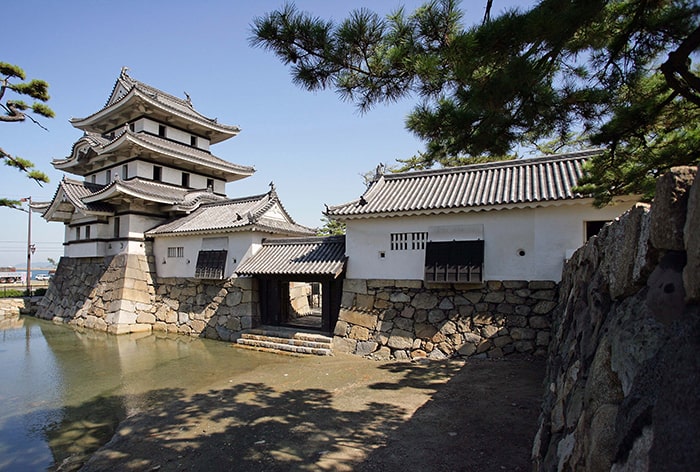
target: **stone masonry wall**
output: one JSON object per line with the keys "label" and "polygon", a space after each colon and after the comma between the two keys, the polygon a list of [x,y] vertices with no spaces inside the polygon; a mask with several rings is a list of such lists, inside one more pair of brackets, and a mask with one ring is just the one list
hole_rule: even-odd
{"label": "stone masonry wall", "polygon": [[652,206],[638,205],[603,230],[575,253],[565,267],[560,290],[559,305],[554,314],[542,410],[532,452],[535,470],[638,471],[697,470],[700,458],[700,179],[694,179],[698,168],[674,168],[670,173],[660,178]]}
{"label": "stone masonry wall", "polygon": [[155,279],[152,258],[134,255],[119,255],[114,257],[96,258],[62,258],[36,314],[37,317],[117,334],[155,330],[185,334],[229,341],[235,339],[239,331],[259,324],[258,296],[257,283],[252,279],[209,280],[176,278],[166,279]]}
{"label": "stone masonry wall", "polygon": [[557,283],[550,281],[490,281],[479,287],[457,284],[441,287],[428,287],[418,280],[377,280],[345,279],[341,307],[334,333],[334,350],[382,359],[440,359],[453,356],[472,356],[496,358],[515,353],[545,356],[550,336],[550,313],[556,305]]}

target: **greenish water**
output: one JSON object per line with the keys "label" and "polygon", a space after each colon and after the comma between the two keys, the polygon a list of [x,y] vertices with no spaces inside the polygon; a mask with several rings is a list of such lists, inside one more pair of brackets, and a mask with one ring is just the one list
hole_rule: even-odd
{"label": "greenish water", "polygon": [[150,334],[138,334],[115,336],[89,330],[81,331],[28,317],[0,323],[0,430],[0,471],[31,471],[52,469],[73,470],[84,462],[89,455],[109,440],[121,420],[157,401],[161,403],[171,395],[174,399],[224,381],[238,374],[272,362],[280,361],[279,357],[235,349],[228,343],[182,336]]}

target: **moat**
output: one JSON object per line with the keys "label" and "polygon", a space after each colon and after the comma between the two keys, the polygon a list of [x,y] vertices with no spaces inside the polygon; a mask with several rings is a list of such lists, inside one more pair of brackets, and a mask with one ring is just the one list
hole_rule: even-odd
{"label": "moat", "polygon": [[0,331],[0,360],[3,376],[0,386],[0,469],[13,471],[57,469],[72,470],[71,464],[79,465],[93,452],[111,438],[119,422],[134,412],[140,411],[170,391],[186,394],[204,389],[208,386],[272,362],[291,362],[290,358],[266,355],[235,349],[229,344],[191,337],[160,334],[156,335],[147,334],[115,336],[91,330],[82,331],[29,317],[21,317]]}

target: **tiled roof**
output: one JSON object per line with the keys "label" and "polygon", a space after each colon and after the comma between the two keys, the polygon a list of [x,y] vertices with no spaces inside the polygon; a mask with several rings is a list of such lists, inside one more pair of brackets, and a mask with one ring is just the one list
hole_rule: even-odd
{"label": "tiled roof", "polygon": [[426,171],[400,173],[384,175],[374,182],[360,199],[344,204],[328,208],[326,215],[342,218],[453,212],[524,206],[537,206],[547,202],[554,202],[585,197],[573,191],[583,173],[582,167],[587,158],[601,151],[593,150],[551,156],[505,161]]}
{"label": "tiled roof", "polygon": [[95,194],[104,188],[104,185],[96,184],[64,178],[59,184],[59,189],[62,189],[69,201],[76,207],[80,209],[99,212],[109,212],[113,211],[111,205],[100,202],[90,203],[85,203],[83,199]]}
{"label": "tiled roof", "polygon": [[328,237],[294,238],[286,239],[269,239],[264,241],[261,249],[252,257],[242,262],[236,270],[237,274],[243,276],[278,275],[332,275],[336,277],[342,273],[345,267],[345,236],[332,236]]}
{"label": "tiled roof", "polygon": [[[266,194],[236,199],[226,200],[222,202],[202,205],[190,214],[176,219],[150,230],[146,234],[150,236],[178,235],[198,233],[208,233],[226,231],[240,231],[252,229],[287,235],[305,235],[312,234],[312,230],[294,222],[284,210],[274,189]],[[286,219],[271,218],[265,214],[276,204],[279,204]]]}
{"label": "tiled roof", "polygon": [[55,218],[59,221],[63,221],[73,213],[75,208],[84,213],[91,213],[110,214],[114,211],[111,205],[102,202],[86,203],[83,199],[88,197],[100,191],[104,186],[102,185],[68,179],[64,177],[59,184],[52,200],[43,210],[42,215],[48,220]]}
{"label": "tiled roof", "polygon": [[198,168],[201,173],[203,167],[221,172],[228,176],[229,180],[251,175],[256,171],[253,167],[235,164],[213,155],[205,151],[156,136],[145,133],[135,133],[124,127],[121,133],[111,140],[92,132],[86,132],[73,146],[70,156],[64,159],[54,159],[52,163],[57,169],[70,169],[80,165],[84,158],[84,153],[77,153],[76,150],[81,144],[86,143],[90,146],[90,151],[98,155],[114,152],[121,146],[131,144],[177,159],[181,165],[186,164],[190,167]]}
{"label": "tiled roof", "polygon": [[144,133],[135,133],[127,131],[132,139],[157,148],[162,151],[175,155],[182,160],[189,161],[195,164],[202,165],[212,166],[226,170],[226,171],[244,175],[252,175],[255,171],[254,167],[235,164],[213,155],[208,152],[181,144],[156,136]]}
{"label": "tiled roof", "polygon": [[[107,104],[100,110],[84,118],[74,118],[70,120],[73,124],[87,123],[106,109],[119,104],[123,100],[130,96],[130,92],[135,92],[139,94],[147,100],[155,104],[159,107],[171,113],[203,125],[211,129],[214,129],[226,136],[233,136],[239,132],[240,128],[235,126],[220,124],[217,119],[207,117],[196,111],[190,101],[173,96],[147,84],[136,80],[129,76],[126,68],[123,68],[121,73],[114,86]],[[122,88],[128,92],[122,97],[115,98],[114,94],[118,88]],[[212,139],[212,143],[219,141],[221,139]]]}

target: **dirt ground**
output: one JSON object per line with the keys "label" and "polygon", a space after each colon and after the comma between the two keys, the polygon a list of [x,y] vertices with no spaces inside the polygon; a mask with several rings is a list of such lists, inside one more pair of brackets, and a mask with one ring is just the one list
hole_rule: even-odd
{"label": "dirt ground", "polygon": [[163,392],[146,411],[141,411],[122,422],[112,440],[91,457],[83,471],[117,470],[180,471],[184,470],[277,471],[351,471],[523,471],[530,470],[530,450],[535,433],[544,376],[544,360],[527,359],[477,360],[420,363],[372,361],[351,356],[337,355],[333,357],[299,358],[295,363],[247,372],[202,392],[180,397]]}

